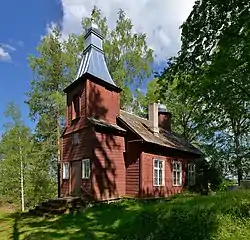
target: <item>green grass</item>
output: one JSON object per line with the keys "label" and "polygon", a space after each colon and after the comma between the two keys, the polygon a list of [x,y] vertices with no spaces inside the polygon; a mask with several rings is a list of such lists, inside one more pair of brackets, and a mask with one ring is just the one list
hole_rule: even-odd
{"label": "green grass", "polygon": [[216,239],[220,240],[233,239],[237,240],[250,239],[250,191],[235,191],[207,197],[205,196],[180,196],[169,201],[161,200],[163,201],[142,202],[136,201],[123,201],[111,204],[103,204],[94,207],[84,212],[73,214],[67,214],[60,216],[51,218],[33,217],[27,215],[21,216],[17,213],[0,213],[0,239],[3,240],[7,239],[22,240],[58,239],[67,240],[85,239],[89,240],[94,239],[120,240],[124,239],[143,240],[161,239],[174,240],[211,240]]}

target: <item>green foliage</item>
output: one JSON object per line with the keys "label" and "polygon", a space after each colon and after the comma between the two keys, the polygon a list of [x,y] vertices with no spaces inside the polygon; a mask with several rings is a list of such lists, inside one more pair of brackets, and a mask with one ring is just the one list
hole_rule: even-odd
{"label": "green foliage", "polygon": [[172,112],[172,130],[177,133],[178,133],[188,140],[194,144],[198,144],[202,137],[202,133],[208,135],[206,119],[201,115],[201,104],[198,102],[193,100],[192,97],[180,94],[176,87],[177,79],[171,83],[166,83],[166,79],[162,75],[160,78],[156,78],[149,82],[147,86],[147,92],[144,99],[141,100],[141,104],[143,108],[143,112],[147,113],[148,109],[148,105],[153,102],[159,102],[166,105],[168,111]]}
{"label": "green foliage", "polygon": [[156,78],[154,79],[149,82],[148,82],[147,86],[147,90],[145,98],[145,103],[146,107],[151,103],[158,102],[160,99],[159,92],[158,94],[159,86],[159,85],[157,81],[158,79]]}
{"label": "green foliage", "polygon": [[170,201],[165,200],[151,201],[143,201],[129,200],[117,202],[109,204],[100,204],[85,211],[74,214],[69,214],[47,219],[38,217],[22,216],[7,214],[0,216],[0,227],[6,229],[0,233],[0,239],[7,239],[13,232],[12,226],[16,221],[16,230],[13,235],[19,234],[19,239],[90,239],[105,239],[109,240],[118,239],[131,239],[135,240],[148,239],[191,240],[202,240],[206,239],[213,240],[243,239],[247,240],[250,236],[250,191],[235,191],[222,193],[212,196],[181,196],[174,198]]}
{"label": "green foliage", "polygon": [[220,192],[223,192],[228,190],[229,188],[230,187],[235,186],[236,182],[235,184],[235,181],[227,179],[224,179],[220,185],[218,189]]}
{"label": "green foliage", "polygon": [[249,87],[249,38],[249,33],[248,29],[249,23],[248,12],[250,8],[249,2],[234,0],[225,2],[213,1],[214,0],[204,1],[199,0],[195,2],[193,10],[182,26],[182,44],[180,53],[177,57],[170,59],[166,68],[159,81],[161,89],[161,95],[164,95],[166,89],[170,84],[174,84],[178,94],[183,99],[191,99],[191,103],[199,103],[198,113],[199,119],[194,119],[195,124],[205,123],[208,132],[198,129],[199,135],[202,135],[202,141],[206,144],[213,144],[215,151],[219,152],[221,157],[224,161],[224,165],[228,164],[228,168],[222,169],[233,175],[238,175],[238,181],[249,174],[249,159],[244,157],[249,150],[249,121],[250,117],[249,106],[250,102]]}
{"label": "green foliage", "polygon": [[[36,141],[40,144],[41,153],[39,155],[41,161],[49,164],[50,168],[51,176],[55,177],[55,173],[57,168],[57,163],[61,158],[61,141],[60,137],[65,123],[65,112],[66,104],[63,89],[75,80],[76,73],[80,63],[82,52],[84,48],[84,38],[85,30],[90,21],[90,17],[82,20],[83,33],[79,35],[71,34],[67,39],[63,40],[58,26],[54,27],[50,33],[42,39],[37,48],[38,55],[29,57],[29,64],[34,76],[31,82],[31,90],[27,93],[30,112],[30,117],[37,122],[35,134]],[[121,98],[121,107],[126,108],[133,107],[132,101],[133,95],[130,89],[133,86],[139,86],[151,73],[151,64],[153,60],[152,51],[147,45],[146,40],[146,34],[133,33],[133,26],[131,21],[121,9],[118,13],[118,19],[115,28],[112,30],[108,29],[106,17],[102,16],[101,10],[96,8],[93,17],[105,38],[103,46],[107,63],[110,73],[117,85],[121,87],[123,91]]]}
{"label": "green foliage", "polygon": [[157,79],[153,79],[147,83],[147,91],[145,96],[138,88],[135,92],[135,97],[133,110],[134,114],[136,114],[143,117],[147,117],[148,109],[149,104],[150,104],[154,102],[158,102],[160,98],[158,92],[157,93],[158,88]]}
{"label": "green foliage", "polygon": [[[116,84],[123,89],[121,96],[121,108],[126,109],[133,107],[133,101],[131,87],[135,89],[140,86],[144,80],[152,74],[151,64],[153,61],[153,50],[149,48],[146,42],[146,33],[134,33],[132,21],[127,17],[125,12],[121,9],[118,12],[118,17],[115,28],[111,30],[107,25],[107,18],[102,16],[101,10],[95,7],[95,12],[92,16],[99,27],[104,37],[104,41],[103,46],[107,65],[111,75]],[[90,18],[86,18],[81,22],[84,29],[90,24]]]}
{"label": "green foliage", "polygon": [[8,107],[5,114],[10,120],[6,125],[5,131],[2,135],[0,143],[0,153],[1,157],[0,164],[0,198],[2,201],[11,203],[20,207],[21,197],[21,171],[23,171],[24,193],[24,202],[26,207],[30,207],[45,199],[49,196],[56,190],[52,189],[54,184],[51,175],[50,171],[51,166],[45,161],[40,156],[42,152],[38,150],[38,146],[34,140],[30,129],[26,126],[24,124],[21,119],[21,113],[17,106],[12,102]]}
{"label": "green foliage", "polygon": [[30,129],[26,127],[23,123],[21,119],[21,114],[18,108],[14,103],[10,103],[6,109],[5,116],[11,119],[5,126],[5,131],[2,135],[0,146],[0,153],[1,157],[0,166],[0,196],[3,200],[11,202],[16,204],[20,203],[21,199],[21,170],[26,174],[27,166],[30,160],[29,155],[31,151],[31,134]]}

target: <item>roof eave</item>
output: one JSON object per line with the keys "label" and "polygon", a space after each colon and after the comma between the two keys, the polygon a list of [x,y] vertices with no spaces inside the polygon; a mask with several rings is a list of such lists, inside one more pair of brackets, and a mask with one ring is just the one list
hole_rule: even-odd
{"label": "roof eave", "polygon": [[81,79],[82,81],[87,79],[92,80],[92,79],[95,80],[99,80],[98,83],[98,84],[109,87],[110,88],[119,93],[123,90],[117,86],[116,86],[105,81],[99,81],[102,80],[95,76],[87,72],[85,73],[79,78],[73,82],[63,90],[64,93],[68,93],[72,88],[80,82]]}
{"label": "roof eave", "polygon": [[[171,149],[185,153],[193,154],[199,156],[200,158],[202,154],[201,153],[193,152],[195,151],[190,151],[178,148],[170,147],[163,145],[162,145],[158,143],[153,142],[145,140],[145,142],[150,143],[148,144],[153,144],[159,146],[169,149]],[[198,151],[200,152],[199,149]]]}

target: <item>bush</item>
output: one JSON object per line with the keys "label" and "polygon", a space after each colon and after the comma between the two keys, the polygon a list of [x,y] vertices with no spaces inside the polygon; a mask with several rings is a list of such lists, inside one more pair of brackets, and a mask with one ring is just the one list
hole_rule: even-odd
{"label": "bush", "polygon": [[222,182],[218,187],[218,191],[223,192],[223,191],[227,191],[229,187],[234,186],[236,183],[232,180],[226,179],[222,181]]}

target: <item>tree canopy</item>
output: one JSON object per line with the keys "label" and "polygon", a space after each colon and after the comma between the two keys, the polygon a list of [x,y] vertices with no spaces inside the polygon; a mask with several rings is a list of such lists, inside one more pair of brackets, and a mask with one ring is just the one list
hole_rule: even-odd
{"label": "tree canopy", "polygon": [[212,143],[226,154],[229,154],[229,158],[236,169],[239,181],[245,176],[249,174],[248,170],[243,170],[248,165],[247,160],[242,158],[249,149],[248,139],[249,137],[249,102],[250,98],[249,91],[249,30],[248,32],[250,20],[248,15],[250,5],[248,1],[239,1],[235,0],[223,2],[212,0],[207,1],[197,0],[192,11],[181,27],[182,31],[181,39],[182,43],[181,49],[178,56],[170,58],[163,74],[161,74],[159,81],[161,88],[161,96],[164,97],[166,87],[170,84],[174,83],[179,96],[186,98],[191,98],[193,102],[199,103],[200,107],[200,112],[208,124],[209,128],[213,134],[205,141]]}

